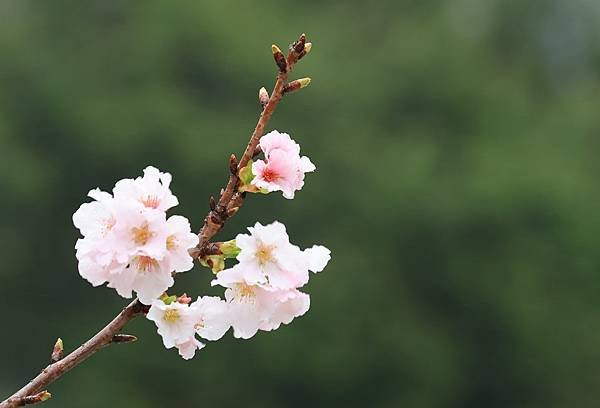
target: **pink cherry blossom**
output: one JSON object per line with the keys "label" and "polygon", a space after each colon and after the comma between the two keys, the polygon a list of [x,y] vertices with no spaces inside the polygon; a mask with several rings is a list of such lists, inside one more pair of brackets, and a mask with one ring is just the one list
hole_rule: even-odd
{"label": "pink cherry blossom", "polygon": [[202,338],[213,341],[221,338],[231,326],[229,316],[229,311],[228,304],[219,297],[205,296],[203,297],[198,297],[197,301],[190,305],[190,309],[194,319],[196,332]]}
{"label": "pink cherry blossom", "polygon": [[169,348],[177,347],[181,356],[185,359],[189,359],[193,357],[197,349],[202,349],[205,345],[196,339],[196,334],[209,340],[216,340],[222,337],[230,326],[229,320],[228,305],[225,301],[217,297],[199,297],[197,301],[191,304],[176,302],[167,304],[160,300],[154,300],[146,317],[156,324],[158,333],[162,336],[164,347]]}
{"label": "pink cherry blossom", "polygon": [[254,227],[248,227],[250,234],[238,234],[235,241],[240,250],[237,259],[242,267],[245,280],[251,284],[258,284],[267,285],[279,289],[291,289],[300,287],[307,283],[309,278],[309,271],[318,272],[324,269],[330,258],[330,251],[322,246],[315,246],[303,251],[295,245],[291,244],[285,227],[282,223],[276,221],[271,224],[264,226],[257,222]]}
{"label": "pink cherry blossom", "polygon": [[270,192],[275,191],[282,191],[284,197],[290,199],[294,198],[295,191],[300,190],[304,184],[305,173],[314,171],[315,167],[308,157],[304,156],[300,157],[300,148],[298,144],[290,138],[289,134],[272,131],[260,139],[260,146],[265,156],[265,160],[259,160],[253,163],[252,168],[252,172],[255,177],[251,183],[261,189],[265,189]]}
{"label": "pink cherry blossom", "polygon": [[180,356],[186,360],[188,360],[194,357],[196,350],[199,350],[205,347],[205,344],[199,341],[193,336],[183,341],[178,341],[176,345],[178,349]]}
{"label": "pink cherry blossom", "polygon": [[281,150],[291,154],[299,156],[300,152],[300,146],[286,133],[281,133],[276,130],[274,130],[261,137],[259,144],[264,155],[268,158],[272,151],[277,150]]}
{"label": "pink cherry blossom", "polygon": [[193,268],[193,260],[187,251],[198,244],[198,237],[191,232],[189,221],[182,216],[172,216],[167,220],[165,210],[177,204],[177,199],[169,190],[171,176],[152,167],[147,167],[142,178],[122,180],[114,187],[114,195],[94,189],[88,195],[96,201],[82,204],[73,216],[73,221],[84,237],[76,242],[76,256],[79,262],[79,273],[94,286],[105,284],[109,287],[114,288],[121,297],[132,297],[134,291],[142,303],[149,304],[174,284],[172,272],[182,272]]}
{"label": "pink cherry blossom", "polygon": [[170,192],[170,185],[172,178],[169,173],[163,173],[154,167],[149,166],[144,169],[144,176],[133,179],[124,179],[117,182],[113,190],[115,199],[135,200],[148,208],[159,210],[164,212],[178,204],[178,199]]}
{"label": "pink cherry blossom", "polygon": [[234,331],[234,337],[246,339],[250,338],[256,334],[258,330],[273,330],[279,327],[281,323],[288,324],[296,317],[303,315],[308,309],[310,304],[308,295],[301,292],[296,289],[289,289],[281,290],[262,285],[249,283],[245,278],[242,264],[238,264],[232,268],[219,272],[212,284],[226,287],[225,296],[229,306],[229,319]]}
{"label": "pink cherry blossom", "polygon": [[198,244],[199,240],[198,236],[192,232],[189,221],[183,216],[174,215],[168,218],[166,228],[167,233],[166,242],[167,255],[169,258],[171,269],[176,272],[182,272],[187,271],[193,268],[193,260],[188,251],[193,248]]}
{"label": "pink cherry blossom", "polygon": [[158,333],[162,338],[164,346],[168,349],[177,347],[180,355],[185,359],[191,359],[195,354],[196,350],[203,348],[204,344],[199,341],[195,338],[195,315],[187,304],[173,302],[168,305],[161,300],[154,300],[146,317],[156,324]]}
{"label": "pink cherry blossom", "polygon": [[151,304],[151,306],[147,314],[147,318],[156,324],[158,333],[162,338],[164,346],[167,348],[175,347],[178,342],[184,342],[195,335],[195,327],[194,315],[191,311],[189,305],[177,302],[173,302],[167,305],[162,300],[156,299]]}
{"label": "pink cherry blossom", "polygon": [[136,292],[138,299],[144,304],[151,304],[153,300],[158,297],[174,284],[174,280],[170,271],[168,259],[159,260],[145,255],[138,255],[131,258],[127,267],[118,273],[111,274],[108,280],[108,287],[116,289],[117,293],[121,296],[127,298],[132,298],[132,292]]}

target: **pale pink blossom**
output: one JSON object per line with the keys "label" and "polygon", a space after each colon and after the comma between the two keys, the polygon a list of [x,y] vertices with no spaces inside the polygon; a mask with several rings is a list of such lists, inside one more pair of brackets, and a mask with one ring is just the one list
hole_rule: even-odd
{"label": "pale pink blossom", "polygon": [[258,160],[252,164],[252,172],[255,177],[251,183],[260,189],[264,189],[270,192],[275,191],[282,191],[284,197],[290,199],[294,197],[295,191],[300,190],[304,184],[305,173],[314,171],[315,167],[308,157],[304,156],[300,157],[300,148],[298,144],[290,138],[289,134],[272,131],[261,138],[259,144],[265,156],[265,160]]}
{"label": "pale pink blossom", "polygon": [[187,271],[193,268],[193,259],[189,254],[189,249],[193,248],[198,244],[199,240],[198,236],[191,232],[191,227],[188,219],[182,216],[175,215],[168,218],[166,228],[167,235],[166,242],[167,255],[169,258],[171,269],[176,272],[182,272]]}
{"label": "pale pink blossom", "polygon": [[170,190],[170,185],[172,178],[169,173],[163,173],[154,167],[149,166],[144,169],[144,175],[135,179],[124,179],[117,182],[113,190],[114,197],[118,200],[124,199],[129,200],[134,200],[149,208],[159,210],[163,212],[179,204],[177,199]]}
{"label": "pale pink blossom", "polygon": [[94,189],[88,195],[96,201],[82,204],[73,216],[73,221],[84,237],[76,242],[76,256],[79,262],[79,274],[95,286],[105,283],[123,297],[132,297],[134,291],[142,303],[148,304],[174,284],[172,273],[187,271],[193,267],[193,260],[187,251],[197,245],[199,239],[191,231],[189,221],[182,216],[172,216],[167,220],[165,210],[177,204],[177,199],[169,190],[171,176],[152,167],[144,169],[144,176],[136,179],[120,180],[114,188],[114,195]]}
{"label": "pale pink blossom", "polygon": [[261,137],[259,144],[263,153],[264,153],[267,159],[274,150],[281,150],[287,153],[299,156],[300,152],[300,146],[286,133],[281,133],[276,130],[274,130]]}
{"label": "pale pink blossom", "polygon": [[80,231],[84,237],[92,239],[100,239],[104,238],[109,234],[116,223],[116,217],[114,211],[114,200],[111,195],[98,189],[89,191],[88,196],[96,200],[88,203],[83,203],[77,211],[73,215],[73,223]]}
{"label": "pale pink blossom", "polygon": [[227,331],[231,326],[229,316],[229,310],[227,302],[218,297],[208,296],[198,297],[197,301],[190,305],[190,309],[193,316],[195,330],[198,335],[203,338],[212,341],[220,339]]}
{"label": "pale pink blossom", "polygon": [[166,348],[177,347],[181,356],[185,359],[189,359],[193,357],[197,349],[202,349],[205,345],[196,339],[196,334],[208,340],[217,340],[223,336],[230,326],[229,320],[228,305],[225,301],[217,297],[205,296],[190,304],[177,302],[167,304],[160,300],[154,300],[147,315],[148,319],[154,322]]}
{"label": "pale pink blossom", "polygon": [[161,300],[155,299],[151,304],[151,306],[147,314],[147,318],[156,324],[158,333],[162,338],[164,346],[167,348],[175,347],[178,342],[182,343],[186,341],[195,334],[195,327],[194,314],[192,313],[188,304],[184,304],[177,302],[173,302],[168,305]]}
{"label": "pale pink blossom", "polygon": [[188,305],[177,302],[173,302],[168,305],[161,300],[154,300],[147,315],[148,319],[154,321],[157,327],[157,330],[163,341],[164,346],[168,349],[177,347],[180,355],[185,359],[191,359],[195,354],[196,350],[203,348],[204,344],[199,341],[195,338],[195,315]]}
{"label": "pale pink blossom", "polygon": [[147,208],[136,202],[130,201],[120,201],[116,200],[117,204],[116,214],[117,222],[113,228],[115,252],[118,261],[139,255],[149,256],[155,259],[162,260],[167,254],[167,249],[168,225],[166,221],[166,214],[162,211]]}
{"label": "pale pink blossom", "polygon": [[195,355],[196,350],[199,350],[205,347],[205,344],[199,341],[193,336],[185,340],[186,341],[181,341],[176,344],[180,355],[183,359],[187,360],[192,359]]}
{"label": "pale pink blossom", "polygon": [[324,269],[330,258],[330,252],[326,247],[316,245],[309,249],[303,251],[295,245],[291,244],[285,227],[282,223],[276,221],[266,226],[256,223],[254,227],[248,227],[250,234],[238,234],[235,241],[240,250],[237,259],[240,263],[246,281],[251,284],[268,285],[277,289],[291,289],[301,287],[309,281],[309,271],[318,272]]}
{"label": "pale pink blossom", "polygon": [[236,338],[248,339],[255,335],[259,329],[264,330],[273,330],[279,327],[281,323],[288,324],[296,317],[303,315],[309,308],[309,296],[295,289],[288,289],[282,290],[262,285],[249,283],[244,277],[243,265],[239,264],[232,268],[219,272],[212,284],[226,287],[225,297],[229,307],[229,318]]}
{"label": "pale pink blossom", "polygon": [[126,268],[118,273],[113,273],[109,277],[107,286],[115,289],[120,296],[127,298],[131,298],[134,291],[142,304],[151,304],[158,297],[174,284],[174,282],[169,265],[168,259],[159,260],[145,255],[138,255],[131,258]]}

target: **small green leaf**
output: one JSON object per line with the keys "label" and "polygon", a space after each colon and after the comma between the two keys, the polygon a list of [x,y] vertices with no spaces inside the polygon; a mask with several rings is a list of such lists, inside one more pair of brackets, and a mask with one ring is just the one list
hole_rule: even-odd
{"label": "small green leaf", "polygon": [[253,161],[249,160],[246,166],[245,166],[239,171],[239,175],[241,182],[243,186],[248,185],[250,185],[253,179],[254,179],[254,175],[252,172],[252,167]]}
{"label": "small green leaf", "polygon": [[237,256],[241,251],[241,250],[236,244],[235,240],[229,240],[231,241],[224,242],[220,245],[220,249],[225,258],[236,258]]}
{"label": "small green leaf", "polygon": [[177,297],[174,295],[170,296],[167,296],[162,298],[163,302],[167,305],[169,305],[175,301],[176,301]]}

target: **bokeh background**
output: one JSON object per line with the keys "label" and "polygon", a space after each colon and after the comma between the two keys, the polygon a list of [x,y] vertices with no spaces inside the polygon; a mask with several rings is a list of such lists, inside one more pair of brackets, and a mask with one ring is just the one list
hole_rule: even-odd
{"label": "bokeh background", "polygon": [[[174,175],[173,189],[182,203],[172,212],[188,216],[197,230],[208,208],[208,200],[227,180],[227,156],[242,151],[258,116],[257,89],[272,86],[276,72],[269,47],[274,41],[283,47],[305,31],[314,45],[311,54],[298,65],[294,77],[312,76],[311,87],[285,98],[268,127],[292,133],[319,168],[293,202],[276,195],[252,196],[220,236],[226,240],[255,222],[284,221],[293,240],[302,246],[322,243],[331,248],[334,256],[327,270],[310,281],[311,311],[288,326],[244,341],[229,336],[201,351],[192,362],[183,361],[174,350],[165,350],[152,323],[140,318],[126,329],[141,339],[135,344],[106,349],[48,388],[54,395],[47,407],[541,407],[594,407],[600,399],[600,183],[600,2],[593,0],[530,0],[250,1],[0,0],[0,397],[8,396],[48,362],[50,349],[59,335],[71,351],[107,322],[127,301],[108,288],[93,288],[78,275],[73,246],[78,235],[70,219],[91,188],[110,189],[117,179],[136,176],[150,163]],[[218,294],[208,270],[198,267],[178,278],[175,289],[193,294]]]}

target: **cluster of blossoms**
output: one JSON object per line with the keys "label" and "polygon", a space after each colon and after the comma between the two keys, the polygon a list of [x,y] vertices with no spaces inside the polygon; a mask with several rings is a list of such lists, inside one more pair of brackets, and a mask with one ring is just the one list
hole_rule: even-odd
{"label": "cluster of blossoms", "polygon": [[95,287],[106,283],[123,297],[131,298],[134,291],[142,303],[149,304],[174,284],[172,273],[188,271],[193,267],[193,261],[187,252],[198,244],[198,237],[190,231],[190,222],[184,217],[175,215],[167,218],[166,211],[179,203],[170,190],[171,175],[167,173],[162,173],[154,167],[147,167],[144,171],[144,176],[133,179],[125,179],[116,183],[112,195],[97,189],[90,191],[88,195],[96,201],[82,204],[73,216],[74,224],[84,236],[76,242],[76,256],[79,262],[79,273]]}
{"label": "cluster of blossoms", "polygon": [[[166,211],[179,203],[170,190],[171,176],[152,167],[144,169],[144,176],[117,182],[111,194],[95,189],[88,194],[94,201],[83,204],[72,217],[83,236],[76,245],[80,274],[94,286],[106,283],[124,297],[131,297],[134,291],[141,302],[150,306],[147,317],[155,323],[166,348],[177,348],[182,358],[189,359],[204,345],[198,338],[213,341],[222,337],[232,327],[235,338],[250,338],[260,330],[271,331],[306,313],[310,304],[309,295],[298,290],[308,282],[310,273],[322,271],[330,259],[330,250],[318,245],[302,250],[290,242],[285,226],[278,222],[248,228],[249,234],[238,234],[234,240],[220,244],[221,253],[211,263],[216,276],[211,285],[225,287],[224,299],[211,296],[200,297],[194,302],[187,296],[167,296],[166,291],[174,284],[173,273],[190,270],[194,265],[189,251],[198,245],[198,237],[190,231],[190,222],[182,216],[166,216]],[[307,157],[300,155],[300,148],[287,134],[274,131],[264,136],[259,143],[266,159],[249,164],[240,177],[245,191],[258,192],[282,191],[285,198],[293,198],[295,192],[304,185],[304,172],[314,171],[315,167]],[[225,258],[236,258],[238,262],[232,268],[224,269]]]}
{"label": "cluster of blossoms", "polygon": [[248,339],[253,336],[259,329],[267,331],[277,329],[282,323],[288,324],[296,317],[303,315],[309,308],[310,300],[308,295],[298,290],[309,281],[309,271],[316,272],[322,271],[330,259],[330,251],[322,245],[303,250],[289,242],[289,238],[284,225],[276,221],[269,225],[265,226],[258,223],[253,227],[248,228],[250,234],[238,234],[235,240],[240,252],[236,259],[240,262],[231,268],[219,272],[212,284],[226,287],[225,296],[230,308],[230,317],[235,337]]}

